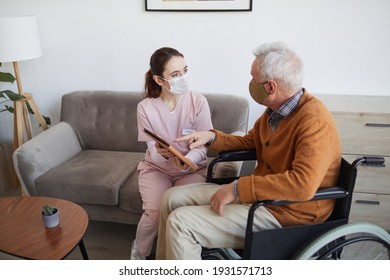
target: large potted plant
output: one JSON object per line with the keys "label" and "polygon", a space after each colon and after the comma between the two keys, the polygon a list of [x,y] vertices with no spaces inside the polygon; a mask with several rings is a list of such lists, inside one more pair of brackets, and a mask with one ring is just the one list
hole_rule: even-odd
{"label": "large potted plant", "polygon": [[[14,111],[13,106],[4,105],[2,104],[7,103],[10,101],[14,101],[22,99],[24,99],[24,96],[17,94],[10,90],[2,90],[4,91],[0,91],[0,105],[2,105],[0,108],[0,113],[7,111],[13,113]],[[12,83],[15,81],[15,77],[10,73],[0,72],[0,82],[5,82]],[[1,68],[1,64],[0,62],[0,66]]]}
{"label": "large potted plant", "polygon": [[[14,110],[13,106],[8,106],[9,102],[14,101],[20,100],[26,98],[24,96],[14,92],[11,90],[1,90],[0,93],[0,113],[7,112],[7,111],[13,114]],[[12,83],[15,81],[15,77],[10,73],[2,72],[0,70],[0,82]],[[28,102],[29,101],[26,101],[26,105],[28,109],[28,111],[32,114],[34,114]],[[49,117],[43,116],[45,120],[46,124],[50,125],[51,121]],[[0,68],[1,66],[1,61],[0,63]]]}

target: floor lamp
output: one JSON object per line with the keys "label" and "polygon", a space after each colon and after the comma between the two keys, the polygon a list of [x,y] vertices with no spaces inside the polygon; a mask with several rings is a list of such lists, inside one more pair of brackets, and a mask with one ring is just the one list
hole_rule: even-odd
{"label": "floor lamp", "polygon": [[24,122],[27,139],[31,139],[32,135],[29,121],[27,105],[26,102],[28,102],[34,114],[42,128],[46,130],[48,127],[45,120],[39,110],[31,94],[25,93],[23,90],[19,71],[18,62],[19,61],[27,60],[39,57],[42,55],[40,42],[36,19],[35,16],[24,16],[20,17],[0,17],[0,62],[4,63],[11,62],[13,63],[14,70],[18,91],[19,94],[24,96],[25,98],[14,102],[14,150],[24,143],[23,128],[23,124]]}

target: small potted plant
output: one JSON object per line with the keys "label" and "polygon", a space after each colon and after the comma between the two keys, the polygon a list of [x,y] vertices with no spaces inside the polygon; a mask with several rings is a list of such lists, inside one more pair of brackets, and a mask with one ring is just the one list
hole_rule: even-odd
{"label": "small potted plant", "polygon": [[51,228],[56,227],[59,223],[59,212],[58,208],[56,208],[50,205],[44,205],[42,211],[42,216],[44,223],[47,228]]}

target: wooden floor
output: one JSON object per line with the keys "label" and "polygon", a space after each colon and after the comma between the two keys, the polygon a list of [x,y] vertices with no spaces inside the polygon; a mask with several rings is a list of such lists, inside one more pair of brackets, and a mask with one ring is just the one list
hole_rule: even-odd
{"label": "wooden floor", "polygon": [[[106,222],[90,221],[87,231],[83,239],[88,255],[91,260],[129,260],[131,244],[135,237],[136,227],[135,225],[130,225]],[[77,247],[64,259],[69,260],[81,260],[83,259],[79,248]],[[0,260],[14,260],[19,258],[0,252]],[[2,194],[0,196],[14,196],[19,194],[12,190]],[[151,255],[148,259],[153,260],[155,253],[155,243]]]}

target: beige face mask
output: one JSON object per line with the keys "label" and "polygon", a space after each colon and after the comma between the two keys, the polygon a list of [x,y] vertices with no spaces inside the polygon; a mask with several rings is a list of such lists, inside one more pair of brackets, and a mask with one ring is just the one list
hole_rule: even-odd
{"label": "beige face mask", "polygon": [[262,103],[266,97],[267,98],[269,94],[265,91],[263,84],[259,84],[257,83],[252,79],[249,84],[249,91],[251,95],[251,96],[257,103],[262,104]]}

